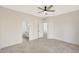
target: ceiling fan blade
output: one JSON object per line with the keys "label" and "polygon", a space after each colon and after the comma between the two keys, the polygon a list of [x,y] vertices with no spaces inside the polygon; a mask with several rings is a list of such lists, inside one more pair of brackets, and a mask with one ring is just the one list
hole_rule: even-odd
{"label": "ceiling fan blade", "polygon": [[40,13],[45,12],[43,11],[39,11],[41,12],[37,12]]}
{"label": "ceiling fan blade", "polygon": [[53,6],[54,5],[50,5],[47,9],[51,9]]}
{"label": "ceiling fan blade", "polygon": [[43,10],[45,10],[43,8],[39,7],[37,8]]}
{"label": "ceiling fan blade", "polygon": [[55,12],[55,10],[46,10],[49,12]]}

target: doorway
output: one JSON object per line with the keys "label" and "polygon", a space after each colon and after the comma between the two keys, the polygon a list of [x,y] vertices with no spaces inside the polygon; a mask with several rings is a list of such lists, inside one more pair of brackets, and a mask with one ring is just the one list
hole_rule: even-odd
{"label": "doorway", "polygon": [[27,40],[28,42],[29,38],[29,24],[25,22],[22,23],[23,27],[22,25],[23,29],[23,35],[22,35],[24,40],[23,41]]}
{"label": "doorway", "polygon": [[43,25],[43,39],[47,39],[47,22],[44,22]]}

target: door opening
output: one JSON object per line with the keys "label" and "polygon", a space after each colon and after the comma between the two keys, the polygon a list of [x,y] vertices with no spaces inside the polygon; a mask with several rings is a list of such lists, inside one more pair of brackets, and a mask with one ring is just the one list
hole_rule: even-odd
{"label": "door opening", "polygon": [[47,39],[47,23],[45,21],[43,24],[43,38],[46,39]]}
{"label": "door opening", "polygon": [[29,24],[25,22],[23,22],[22,26],[23,24],[23,37],[24,41],[27,40],[29,40]]}

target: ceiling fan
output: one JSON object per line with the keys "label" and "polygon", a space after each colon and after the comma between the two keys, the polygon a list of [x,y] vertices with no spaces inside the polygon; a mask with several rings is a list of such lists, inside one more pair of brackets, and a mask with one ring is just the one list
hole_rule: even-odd
{"label": "ceiling fan", "polygon": [[50,5],[48,6],[44,6],[44,8],[38,7],[38,9],[43,10],[37,13],[41,13],[44,12],[46,16],[47,14],[47,12],[55,12],[55,10],[50,10],[53,6],[54,5]]}

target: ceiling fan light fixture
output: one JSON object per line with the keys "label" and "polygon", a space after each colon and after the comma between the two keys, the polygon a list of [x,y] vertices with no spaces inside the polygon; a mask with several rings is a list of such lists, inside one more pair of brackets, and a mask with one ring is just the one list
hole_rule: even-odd
{"label": "ceiling fan light fixture", "polygon": [[47,11],[44,11],[44,14],[47,15]]}

